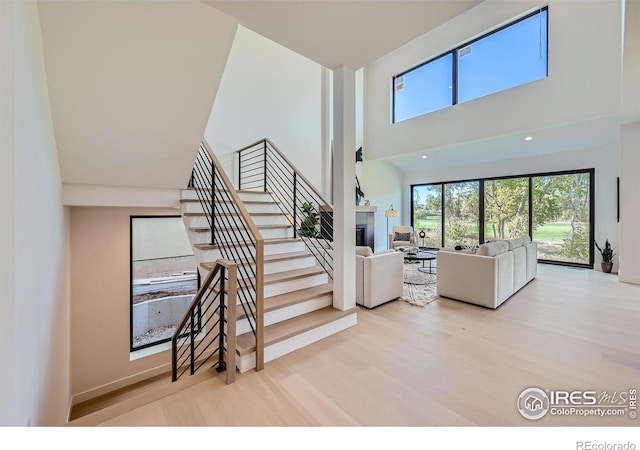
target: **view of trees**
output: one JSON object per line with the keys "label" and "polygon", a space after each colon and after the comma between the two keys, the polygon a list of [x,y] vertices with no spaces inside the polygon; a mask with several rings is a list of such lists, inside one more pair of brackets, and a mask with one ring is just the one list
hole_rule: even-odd
{"label": "view of trees", "polygon": [[588,263],[590,250],[590,220],[590,178],[588,173],[536,177],[532,178],[533,188],[532,208],[533,212],[533,239],[539,243],[539,258],[543,259],[558,260],[581,263]]}
{"label": "view of trees", "polygon": [[445,247],[454,247],[457,245],[477,245],[479,242],[479,182],[474,181],[470,182],[454,183],[444,185],[445,200]]}
{"label": "view of trees", "polygon": [[528,234],[529,222],[529,178],[511,178],[485,181],[485,240],[511,239]]}
{"label": "view of trees", "polygon": [[[538,254],[540,259],[588,264],[590,255],[590,172],[513,178],[489,179],[484,181],[484,193],[479,193],[479,181],[413,186],[414,227],[416,231],[425,230],[427,237],[422,246],[442,247],[442,195],[444,191],[444,246],[451,247],[461,244],[472,245],[479,243],[480,216],[480,196],[484,202],[484,240],[508,239],[529,234],[529,216],[532,215],[532,237],[538,244]],[[529,186],[531,182],[532,202],[529,206]]]}
{"label": "view of trees", "polygon": [[[438,248],[442,246],[442,192],[441,185],[426,185],[413,188],[414,218],[414,229],[420,246]],[[420,231],[425,232],[425,239],[419,236]]]}

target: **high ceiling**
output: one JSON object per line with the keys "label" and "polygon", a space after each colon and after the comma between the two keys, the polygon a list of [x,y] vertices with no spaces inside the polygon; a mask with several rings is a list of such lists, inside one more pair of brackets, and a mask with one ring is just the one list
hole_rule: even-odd
{"label": "high ceiling", "polygon": [[328,68],[333,68],[343,65],[355,70],[362,67],[480,3],[478,0],[470,1],[457,0],[369,1],[206,1],[204,2],[233,17],[242,25]]}
{"label": "high ceiling", "polygon": [[[597,149],[604,148],[616,148],[619,144],[621,120],[619,116],[609,116],[587,121],[562,125],[501,136],[496,136],[488,139],[435,148],[388,158],[387,161],[406,173],[443,169],[456,166],[462,161],[466,164],[477,164],[509,159],[544,155],[564,151]],[[534,139],[525,140],[528,135]],[[426,159],[421,158],[426,155]]]}

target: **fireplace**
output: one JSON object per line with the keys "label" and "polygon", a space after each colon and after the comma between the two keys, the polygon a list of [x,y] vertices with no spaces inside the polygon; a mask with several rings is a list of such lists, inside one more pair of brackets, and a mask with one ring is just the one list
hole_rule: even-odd
{"label": "fireplace", "polygon": [[356,234],[355,238],[356,246],[366,246],[367,244],[367,226],[366,224],[362,224],[360,225],[356,225]]}

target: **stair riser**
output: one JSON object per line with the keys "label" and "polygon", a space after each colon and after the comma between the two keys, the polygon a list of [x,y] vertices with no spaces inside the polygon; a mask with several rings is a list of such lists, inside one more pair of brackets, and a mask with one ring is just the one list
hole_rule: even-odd
{"label": "stair riser", "polygon": [[248,201],[253,201],[272,202],[273,200],[270,194],[267,194],[263,192],[241,192],[237,194],[243,202]]}
{"label": "stair riser", "polygon": [[[300,315],[315,311],[322,308],[332,305],[333,298],[332,294],[326,294],[326,295],[307,300],[307,301],[265,313],[264,318],[266,326],[296,317]],[[239,320],[236,325],[237,329],[237,336],[251,331],[251,328],[247,319]]]}
{"label": "stair riser", "polygon": [[271,203],[245,203],[245,206],[249,214],[262,213],[282,213],[278,205]]}
{"label": "stair riser", "polygon": [[[269,212],[267,216],[259,215],[253,215],[252,218],[253,222],[258,226],[265,225],[288,225],[289,223],[285,215],[281,214],[279,210]],[[199,214],[203,212],[201,206],[198,204],[189,203],[183,205],[182,214],[198,213]],[[234,214],[235,215],[226,215],[219,219],[225,223],[240,225],[243,221],[239,216]],[[205,217],[202,217],[203,220],[199,220],[193,223],[204,224],[203,226],[207,226],[208,222]],[[193,218],[189,216],[184,217],[191,222]],[[253,212],[253,214],[265,214],[263,213]],[[272,214],[278,214],[276,215],[270,215]]]}
{"label": "stair riser", "polygon": [[315,275],[303,277],[290,280],[287,280],[272,284],[265,285],[264,290],[264,297],[266,298],[275,296],[298,290],[321,285],[328,282],[328,275],[323,272]]}
{"label": "stair riser", "polygon": [[[276,239],[293,237],[293,229],[291,228],[281,227],[283,228],[259,228],[260,233],[264,239]],[[184,218],[188,228],[204,228],[209,226],[205,217],[201,216]],[[226,230],[220,233],[229,234],[233,239],[233,230]],[[201,241],[199,237],[199,242],[207,242],[207,238]],[[243,231],[244,229],[243,225],[238,225]],[[235,230],[236,233],[239,237],[239,230]]]}
{"label": "stair riser", "polygon": [[[266,275],[299,269],[312,267],[316,264],[316,260],[312,255],[307,257],[289,259],[277,261],[266,261],[264,266],[265,268],[264,273]],[[220,258],[226,259],[220,250],[195,250],[199,253],[196,256],[197,260],[207,262],[213,262]],[[255,268],[254,263],[251,267]],[[246,257],[250,257],[248,253]]]}
{"label": "stair riser", "polygon": [[[355,313],[329,323],[266,347],[264,350],[264,362],[266,363],[276,359],[286,354],[306,346],[351,327],[357,325],[357,315]],[[236,355],[236,363],[238,370],[242,373],[255,368],[255,352],[244,356]]]}
{"label": "stair riser", "polygon": [[[196,190],[188,189],[186,190],[182,190],[181,195],[181,199],[190,200],[199,200],[198,194]],[[210,197],[210,193],[206,192],[206,197]],[[218,195],[225,195],[221,193],[219,194],[215,194]]]}
{"label": "stair riser", "polygon": [[[302,277],[290,280],[286,280],[275,283],[264,285],[264,297],[268,298],[298,290],[317,286],[328,283],[328,276],[325,272],[310,276]],[[254,293],[254,289],[248,289],[248,297],[253,299]],[[240,295],[238,295],[238,304],[240,303],[241,299]]]}
{"label": "stair riser", "polygon": [[[268,244],[264,245],[264,252],[265,256],[278,254],[300,252],[305,250],[304,243],[300,242],[286,242],[275,244]],[[189,232],[190,237],[192,244],[206,244],[210,243],[210,233],[201,233]],[[212,258],[205,255],[204,253],[202,259],[198,257],[197,261],[204,262],[209,261],[213,261],[219,257],[216,253],[211,253]],[[247,248],[246,251],[247,255],[254,255],[255,251],[251,248]],[[205,250],[195,249],[195,253],[213,251],[215,250]]]}
{"label": "stair riser", "polygon": [[[259,191],[253,192],[248,192],[239,192],[238,195],[242,201],[273,201],[271,195]],[[192,189],[186,189],[181,192],[181,199],[197,200],[199,199],[197,190]],[[222,196],[227,197],[227,194],[222,191],[217,191],[216,195],[219,195],[221,199]],[[209,197],[210,195],[210,191],[206,191],[206,196]]]}
{"label": "stair riser", "polygon": [[[315,257],[311,255],[306,257],[282,260],[278,261],[265,261],[265,266],[264,274],[267,275],[289,271],[298,269],[309,268],[316,265]],[[251,268],[255,268],[255,264],[251,264]]]}

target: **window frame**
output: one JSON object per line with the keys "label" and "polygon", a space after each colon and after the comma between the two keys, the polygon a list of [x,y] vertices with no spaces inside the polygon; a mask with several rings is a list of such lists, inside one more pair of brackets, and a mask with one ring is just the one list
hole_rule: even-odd
{"label": "window frame", "polygon": [[[413,191],[415,187],[428,186],[440,186],[442,198],[441,241],[441,248],[444,248],[446,229],[444,214],[445,194],[444,185],[448,184],[468,182],[479,182],[479,237],[481,243],[485,241],[484,231],[485,223],[484,213],[485,209],[485,181],[519,178],[527,178],[529,185],[528,205],[529,209],[528,226],[529,235],[533,238],[532,230],[533,226],[533,178],[579,174],[589,173],[589,242],[593,243],[595,238],[595,168],[585,168],[562,171],[543,172],[467,179],[410,184],[410,194],[411,198],[410,209],[410,224],[414,226],[414,202]],[[546,264],[593,269],[595,258],[594,246],[592,243],[589,247],[589,263],[579,263],[538,258],[538,262]]]}
{"label": "window frame", "polygon": [[[452,54],[452,107],[460,103],[458,100],[458,87],[459,83],[458,76],[459,73],[458,68],[459,51],[462,49],[488,37],[544,12],[547,12],[546,19],[546,39],[545,44],[547,57],[546,59],[545,78],[549,77],[549,4],[539,8],[485,33],[477,37],[467,41],[426,61],[421,63],[391,77],[391,90],[392,94],[391,103],[391,124],[396,124],[396,109],[395,82],[396,78],[403,76],[449,54]],[[440,109],[401,120],[401,122],[425,115],[447,108]],[[492,95],[512,88],[507,88],[485,96]],[[530,82],[511,87],[519,87]],[[468,100],[469,101],[484,97],[483,96]]]}
{"label": "window frame", "polygon": [[[133,223],[135,219],[149,219],[156,218],[160,219],[173,218],[182,218],[182,215],[130,215],[129,225],[130,237],[129,241],[130,245],[129,254],[129,327],[129,353],[133,354],[138,351],[160,345],[171,341],[171,337],[163,339],[150,343],[134,347],[133,324],[134,307],[133,300],[134,296],[133,281],[133,265],[134,261],[133,256]],[[202,311],[198,309],[196,325],[197,332],[200,332],[202,325]],[[196,292],[200,290],[201,282],[200,272],[196,262],[197,289]]]}

